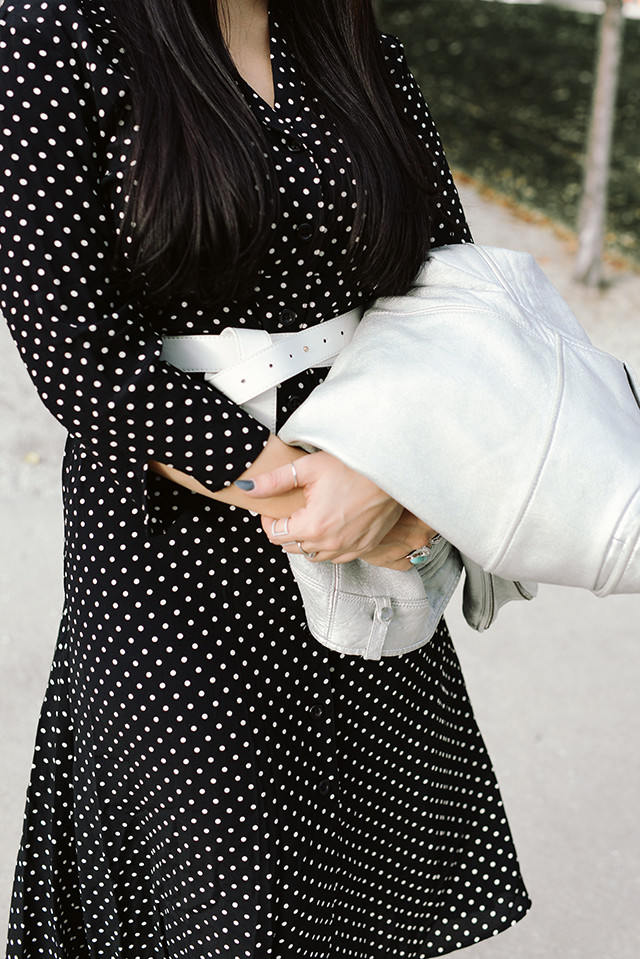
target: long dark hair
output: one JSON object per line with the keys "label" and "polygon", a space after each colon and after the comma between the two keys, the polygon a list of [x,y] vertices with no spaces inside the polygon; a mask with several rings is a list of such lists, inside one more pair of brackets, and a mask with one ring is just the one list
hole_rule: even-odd
{"label": "long dark hair", "polygon": [[[194,293],[212,306],[239,294],[266,249],[278,201],[263,128],[255,118],[235,82],[216,0],[111,0],[108,5],[130,62],[134,118],[137,130],[119,253],[126,249],[129,275],[153,294]],[[433,167],[426,147],[406,123],[384,60],[371,0],[277,0],[277,12],[308,88],[334,122],[353,158],[357,208],[349,253],[364,286],[383,294],[407,289],[428,249],[429,171]]]}

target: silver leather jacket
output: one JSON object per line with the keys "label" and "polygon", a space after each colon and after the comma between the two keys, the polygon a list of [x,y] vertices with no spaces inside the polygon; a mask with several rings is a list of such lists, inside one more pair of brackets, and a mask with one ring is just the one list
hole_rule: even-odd
{"label": "silver leather jacket", "polygon": [[[296,558],[293,567],[319,639],[334,648],[371,656],[396,655],[418,645],[421,628],[428,640],[466,563],[465,613],[476,628],[486,628],[502,598],[530,597],[536,589],[521,582],[548,582],[585,587],[599,594],[640,590],[640,416],[637,381],[629,367],[592,346],[571,310],[529,254],[459,244],[434,250],[407,296],[378,299],[365,314],[351,343],[338,356],[327,378],[287,421],[278,435],[289,444],[326,450],[369,478],[440,533],[446,542],[417,577],[402,573],[407,587],[395,606],[393,590],[401,584],[374,566],[348,572]],[[403,632],[402,616],[420,596],[421,585],[430,611],[416,627]]]}

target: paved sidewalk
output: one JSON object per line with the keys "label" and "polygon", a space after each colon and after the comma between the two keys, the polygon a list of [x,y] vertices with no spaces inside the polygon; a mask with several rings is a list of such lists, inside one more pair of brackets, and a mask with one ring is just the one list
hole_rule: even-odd
{"label": "paved sidewalk", "polygon": [[[638,693],[640,674],[640,595],[599,600],[587,593],[545,587],[534,604],[511,604],[488,634],[476,635],[461,621],[458,596],[453,599],[449,620],[479,719],[494,760],[534,905],[532,913],[516,928],[468,953],[480,959],[636,959],[640,952],[640,836],[636,817],[640,802],[640,703]],[[39,705],[45,685],[61,604],[61,529],[58,473],[63,433],[41,408],[2,326],[0,330],[0,543],[0,818],[0,949]],[[596,343],[628,359],[640,370],[640,275],[612,270],[610,288],[603,293],[585,293],[570,283],[571,250],[547,225],[522,219],[463,184],[463,197],[476,241],[531,250],[570,301]]]}

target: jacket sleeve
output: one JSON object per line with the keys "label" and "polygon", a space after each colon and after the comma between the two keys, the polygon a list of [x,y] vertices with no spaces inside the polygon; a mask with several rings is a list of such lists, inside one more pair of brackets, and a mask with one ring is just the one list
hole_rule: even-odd
{"label": "jacket sleeve", "polygon": [[472,238],[434,120],[420,88],[409,68],[402,43],[395,37],[383,35],[382,42],[385,59],[395,87],[401,98],[405,117],[419,138],[428,148],[433,159],[431,186],[434,192],[431,220],[431,246],[436,247],[448,244],[472,242]]}
{"label": "jacket sleeve", "polygon": [[133,510],[145,510],[146,469],[152,458],[191,474],[213,490],[229,484],[260,452],[269,432],[212,386],[159,361],[162,340],[141,303],[126,300],[113,285],[109,264],[116,233],[111,212],[100,193],[103,108],[97,104],[97,85],[114,73],[107,67],[96,71],[96,42],[74,3],[6,4],[0,23],[0,303],[25,364],[45,404],[75,439],[93,453]]}

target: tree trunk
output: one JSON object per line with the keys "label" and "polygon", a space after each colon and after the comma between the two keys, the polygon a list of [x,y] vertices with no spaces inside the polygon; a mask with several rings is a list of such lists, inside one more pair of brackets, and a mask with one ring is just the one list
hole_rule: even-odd
{"label": "tree trunk", "polygon": [[624,0],[606,0],[606,6],[601,20],[595,85],[585,165],[584,187],[578,221],[578,246],[574,274],[576,280],[589,286],[601,285],[603,278],[603,254],[606,223],[611,148],[613,133],[616,96],[621,58],[624,21],[622,8]]}

